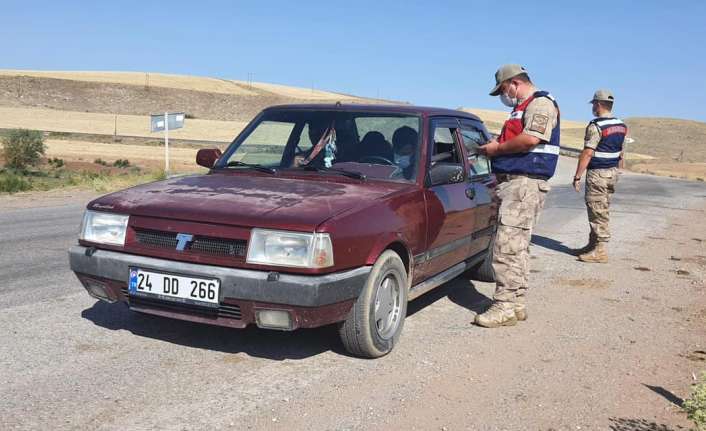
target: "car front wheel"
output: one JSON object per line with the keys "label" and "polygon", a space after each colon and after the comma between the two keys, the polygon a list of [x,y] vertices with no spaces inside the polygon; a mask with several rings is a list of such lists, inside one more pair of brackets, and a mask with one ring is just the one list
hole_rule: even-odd
{"label": "car front wheel", "polygon": [[390,352],[399,340],[402,330],[407,310],[407,274],[403,263],[398,254],[391,250],[387,250],[379,256],[373,267],[364,287],[345,321],[340,325],[339,332],[343,344],[347,351],[356,356],[371,358],[381,357]]}

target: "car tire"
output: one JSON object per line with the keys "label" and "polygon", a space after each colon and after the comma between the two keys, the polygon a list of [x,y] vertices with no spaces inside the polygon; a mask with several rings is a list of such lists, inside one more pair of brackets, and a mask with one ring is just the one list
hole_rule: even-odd
{"label": "car tire", "polygon": [[406,269],[399,255],[393,251],[387,250],[381,254],[373,266],[364,287],[352,308],[346,320],[339,325],[339,335],[346,350],[353,355],[368,358],[376,358],[388,354],[398,342],[402,331],[407,310],[408,286]]}
{"label": "car tire", "polygon": [[469,278],[479,281],[484,282],[496,282],[495,273],[492,265],[493,257],[493,252],[495,240],[495,234],[490,241],[486,255],[482,261],[469,271]]}

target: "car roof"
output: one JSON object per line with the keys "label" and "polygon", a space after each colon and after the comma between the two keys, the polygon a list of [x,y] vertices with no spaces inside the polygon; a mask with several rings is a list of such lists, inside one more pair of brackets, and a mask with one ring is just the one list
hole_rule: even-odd
{"label": "car roof", "polygon": [[448,116],[463,117],[474,120],[482,121],[479,117],[471,113],[457,110],[442,108],[420,106],[401,104],[397,105],[391,104],[350,104],[330,103],[326,104],[320,103],[313,103],[311,104],[287,104],[271,106],[265,109],[265,111],[276,110],[332,110],[345,112],[395,113],[416,115],[439,116]]}

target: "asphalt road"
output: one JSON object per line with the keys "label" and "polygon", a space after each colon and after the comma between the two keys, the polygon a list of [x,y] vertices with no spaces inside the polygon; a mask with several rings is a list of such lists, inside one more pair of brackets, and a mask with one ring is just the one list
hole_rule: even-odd
{"label": "asphalt road", "polygon": [[[347,357],[332,327],[286,333],[255,329],[231,330],[135,314],[121,304],[109,305],[90,299],[68,268],[66,249],[75,242],[85,200],[27,208],[0,208],[0,429],[402,429],[606,429],[667,429],[687,422],[659,388],[678,398],[687,392],[690,374],[706,364],[688,360],[688,353],[706,349],[706,289],[704,285],[706,230],[704,207],[705,184],[630,174],[622,175],[613,208],[612,263],[602,266],[579,264],[565,252],[582,244],[588,236],[583,199],[566,184],[572,178],[574,159],[564,159],[533,240],[530,319],[514,328],[487,331],[470,325],[475,313],[485,307],[493,285],[457,279],[411,304],[401,344],[387,357],[372,361]],[[689,270],[676,279],[673,273],[677,264]]]}

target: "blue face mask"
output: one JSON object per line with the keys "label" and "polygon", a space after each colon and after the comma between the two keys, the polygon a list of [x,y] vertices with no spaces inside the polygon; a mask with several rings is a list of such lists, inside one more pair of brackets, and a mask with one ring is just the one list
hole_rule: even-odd
{"label": "blue face mask", "polygon": [[404,169],[408,168],[411,164],[411,160],[412,156],[410,155],[401,155],[395,154],[394,158],[395,164],[397,164],[400,168]]}

